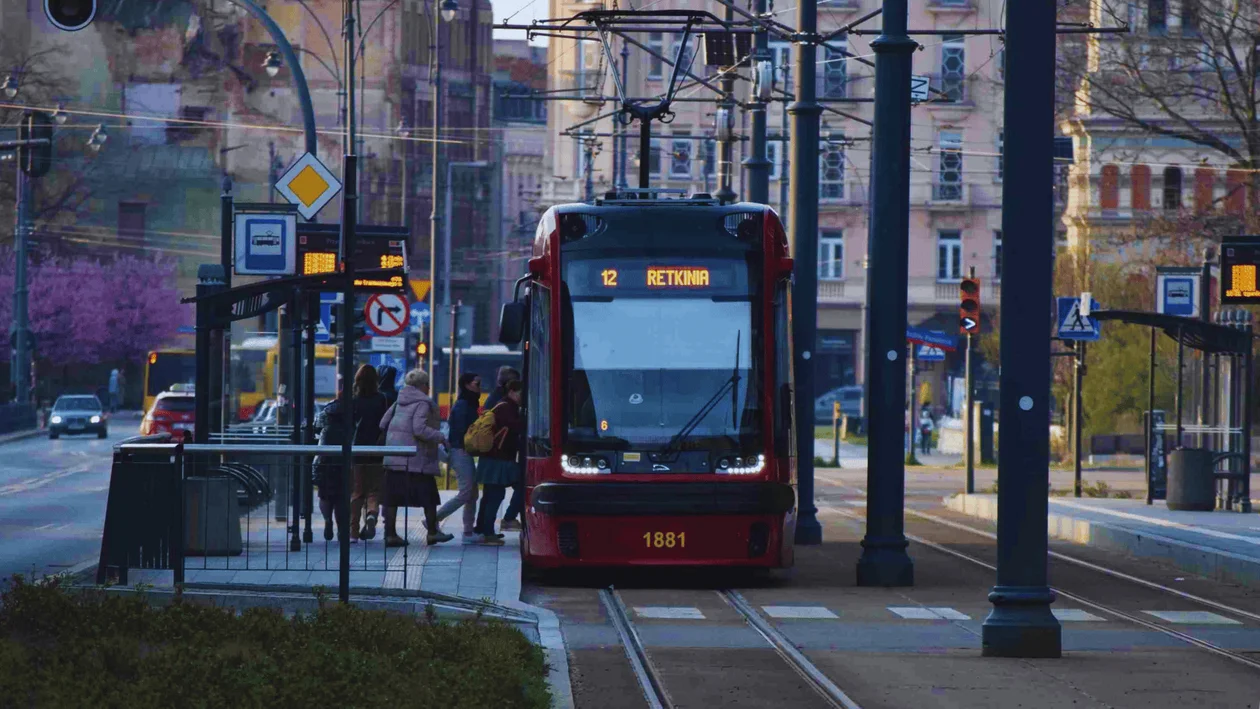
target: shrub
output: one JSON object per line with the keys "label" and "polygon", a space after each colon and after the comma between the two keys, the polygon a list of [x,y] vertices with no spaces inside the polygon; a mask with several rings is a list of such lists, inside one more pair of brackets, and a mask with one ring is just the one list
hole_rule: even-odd
{"label": "shrub", "polygon": [[544,708],[550,704],[543,653],[515,628],[501,622],[479,619],[440,624],[430,612],[425,618],[338,605],[323,605],[318,612],[287,617],[277,609],[252,608],[241,612],[177,599],[166,607],[151,606],[144,596],[68,590],[59,579],[32,583],[15,576],[12,585],[0,595],[0,694],[6,706],[55,707],[268,707],[316,704],[343,707],[411,706]]}

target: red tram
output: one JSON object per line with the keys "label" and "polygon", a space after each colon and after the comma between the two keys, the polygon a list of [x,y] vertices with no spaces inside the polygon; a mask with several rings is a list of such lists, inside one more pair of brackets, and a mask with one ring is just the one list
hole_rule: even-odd
{"label": "red tram", "polygon": [[527,501],[521,547],[526,568],[637,565],[790,567],[797,509],[790,304],[791,261],[782,224],[773,210],[760,204],[722,204],[706,195],[660,199],[661,190],[641,190],[548,209],[537,230],[528,274],[518,281],[516,301],[503,307],[500,338],[507,345],[524,344]]}

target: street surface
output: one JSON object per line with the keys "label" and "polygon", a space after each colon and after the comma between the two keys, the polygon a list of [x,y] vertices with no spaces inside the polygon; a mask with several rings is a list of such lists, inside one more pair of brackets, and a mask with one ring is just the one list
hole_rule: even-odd
{"label": "street surface", "polygon": [[44,435],[0,444],[0,517],[0,579],[8,579],[13,573],[46,574],[66,571],[98,557],[106,507],[113,444],[137,434],[138,420],[117,416],[111,423],[108,439],[100,440],[95,435],[63,436],[54,442]]}
{"label": "street surface", "polygon": [[[930,518],[992,533],[993,525],[943,509],[941,497],[962,490],[963,470],[951,468],[908,468],[906,507],[929,516],[906,515],[916,586],[894,589],[857,588],[853,580],[864,526],[866,470],[819,468],[817,494],[825,542],[819,547],[797,547],[797,566],[788,576],[768,581],[740,574],[642,570],[564,574],[524,585],[522,600],[550,608],[559,616],[567,647],[576,706],[613,709],[645,707],[644,696],[601,590],[614,586],[674,707],[831,706],[740,616],[722,594],[733,588],[759,616],[784,635],[814,667],[864,709],[918,707],[1151,708],[1193,706],[1254,707],[1260,692],[1260,591],[1192,576],[1160,563],[1051,540],[1052,549],[1101,567],[1175,589],[1167,592],[1056,559],[1050,562],[1051,582],[1061,594],[1053,608],[1063,624],[1063,659],[1050,660],[991,659],[980,656],[980,625],[992,607],[986,598],[994,582],[995,545],[992,539]],[[1084,479],[1136,495],[1144,483],[1140,472],[1085,471]],[[992,485],[996,470],[977,469],[977,487]],[[1053,473],[1053,488],[1070,488],[1071,472]]]}

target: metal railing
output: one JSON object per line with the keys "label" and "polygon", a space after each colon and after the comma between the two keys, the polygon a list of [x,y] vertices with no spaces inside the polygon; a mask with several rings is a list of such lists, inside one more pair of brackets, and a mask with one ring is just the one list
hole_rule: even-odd
{"label": "metal railing", "polygon": [[[339,507],[353,501],[345,501],[341,446],[301,445],[271,441],[198,444],[177,444],[165,436],[127,440],[115,447],[98,578],[104,584],[115,573],[120,583],[127,583],[127,568],[173,570],[175,583],[184,583],[191,573],[203,582],[270,582],[247,572],[280,573],[294,585],[333,585],[342,583],[339,533],[313,542],[311,532],[315,490],[325,481],[329,486],[318,507],[330,531]],[[368,585],[406,589],[417,585],[419,573],[407,545],[386,547],[382,530],[373,539],[353,545],[348,570],[375,575]],[[369,467],[349,471],[362,486],[367,509],[385,503],[385,473],[375,460],[385,456],[415,456],[417,449],[404,446],[353,446],[351,452],[356,459],[370,458]],[[411,515],[406,507],[398,511],[396,531],[402,541],[414,536],[421,514]],[[325,480],[314,479],[312,462],[318,456],[325,457]]]}

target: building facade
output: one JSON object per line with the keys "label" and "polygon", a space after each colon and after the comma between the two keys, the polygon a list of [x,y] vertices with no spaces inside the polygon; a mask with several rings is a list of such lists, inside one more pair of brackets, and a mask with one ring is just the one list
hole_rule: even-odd
{"label": "building facade", "polygon": [[[909,323],[957,333],[958,281],[973,268],[983,282],[982,301],[987,314],[996,304],[1000,279],[1001,225],[1003,43],[996,36],[921,35],[922,50],[914,54],[914,74],[928,76],[935,93],[912,110]],[[873,114],[874,74],[869,35],[848,35],[819,50],[818,95],[825,105],[820,141],[819,332],[815,362],[818,393],[861,382],[870,176],[870,122]],[[594,120],[616,108],[601,97],[616,96],[611,71],[621,69],[623,40],[613,42],[614,58],[604,57],[599,43],[552,39],[549,48],[549,91],[562,98],[548,115],[547,153],[551,175],[542,188],[544,203],[576,201],[585,197],[588,170],[595,194],[621,181],[623,171],[634,182],[640,154],[635,123],[624,151],[613,135],[618,129],[610,117]],[[710,193],[719,189],[713,102],[685,101],[675,104],[676,117],[669,125],[655,125],[648,157],[654,185]],[[626,88],[632,97],[652,97],[666,91],[671,65],[644,48],[669,58],[678,56],[677,34],[645,33],[626,44]],[[938,31],[999,26],[998,6],[969,0],[933,0],[911,4],[909,26]],[[768,108],[771,205],[784,215],[789,191],[786,101],[779,93]],[[932,405],[949,410],[957,396],[951,382],[961,374],[962,358],[958,352],[926,373]],[[824,35],[880,8],[877,0],[847,0],[820,8],[819,29]],[[792,87],[792,50],[788,43],[771,39],[778,88]],[[714,77],[722,68],[704,66],[704,50],[690,47],[684,57],[694,75]],[[552,0],[549,17],[566,17],[598,4]],[[734,146],[734,191],[745,195],[740,165],[747,156],[745,139]],[[666,0],[653,8],[705,9],[721,17],[721,5]],[[737,111],[736,135],[748,136],[748,112]],[[684,98],[717,97],[704,87],[681,90]],[[749,84],[737,80],[732,96],[742,102],[749,96]]]}

